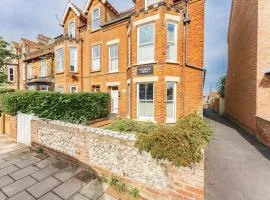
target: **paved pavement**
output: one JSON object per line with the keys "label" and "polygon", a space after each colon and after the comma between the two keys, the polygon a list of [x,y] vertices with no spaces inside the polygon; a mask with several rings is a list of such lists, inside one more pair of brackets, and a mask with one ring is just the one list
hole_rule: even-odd
{"label": "paved pavement", "polygon": [[204,112],[206,120],[211,124],[214,129],[214,135],[206,152],[206,159],[205,166],[206,170],[205,179],[205,184],[206,200],[270,200],[270,150],[258,142],[255,138],[244,131],[225,118],[208,110]]}
{"label": "paved pavement", "polygon": [[43,200],[61,200],[65,199],[72,200],[113,200],[115,199],[103,192],[108,188],[99,182],[94,174],[84,171],[80,168],[75,166],[71,166],[53,157],[43,154],[39,154],[30,150],[28,147],[14,143],[7,137],[3,135],[0,135],[0,200],[36,200],[34,199]]}

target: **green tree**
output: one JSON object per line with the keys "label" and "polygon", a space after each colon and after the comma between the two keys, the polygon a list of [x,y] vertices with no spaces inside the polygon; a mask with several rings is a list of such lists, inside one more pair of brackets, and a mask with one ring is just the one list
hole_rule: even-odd
{"label": "green tree", "polygon": [[221,75],[223,76],[220,76],[217,82],[217,89],[218,93],[220,96],[220,97],[224,98],[225,96],[225,87],[226,79],[226,75]]}
{"label": "green tree", "polygon": [[18,57],[18,55],[14,54],[11,50],[10,45],[9,43],[0,38],[0,85],[4,84],[2,83],[7,83],[7,77],[5,73],[5,65],[13,59],[19,58]]}

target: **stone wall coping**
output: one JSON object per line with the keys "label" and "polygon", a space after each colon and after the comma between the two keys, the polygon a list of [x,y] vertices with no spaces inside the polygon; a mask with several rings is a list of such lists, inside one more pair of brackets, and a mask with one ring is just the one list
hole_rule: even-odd
{"label": "stone wall coping", "polygon": [[267,122],[270,123],[270,117],[264,116],[258,116],[257,114],[256,118],[260,118],[259,119]]}

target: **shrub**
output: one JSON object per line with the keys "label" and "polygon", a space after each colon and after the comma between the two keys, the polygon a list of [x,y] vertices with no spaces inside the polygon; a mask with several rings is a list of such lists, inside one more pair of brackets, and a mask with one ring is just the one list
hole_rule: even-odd
{"label": "shrub", "polygon": [[12,93],[8,93],[1,95],[0,99],[0,103],[3,111],[4,112],[13,116],[20,112],[28,114],[34,114],[38,117],[43,118],[54,120],[59,120],[72,123],[81,124],[85,124],[89,123],[89,121],[107,116],[108,112],[108,104],[110,99],[109,94],[103,93],[87,93],[65,94],[48,92],[26,91],[20,91]]}
{"label": "shrub", "polygon": [[0,94],[2,94],[10,92],[15,92],[15,89],[4,88],[0,88]]}
{"label": "shrub", "polygon": [[212,131],[209,125],[207,125],[201,117],[197,115],[191,115],[187,117],[179,120],[176,125],[172,126],[167,126],[159,127],[156,131],[149,134],[138,134],[137,139],[136,145],[139,151],[145,151],[150,153],[154,159],[163,160],[167,160],[177,166],[189,167],[198,162],[202,159],[202,150],[209,141],[212,133]]}
{"label": "shrub", "polygon": [[131,119],[123,118],[118,118],[109,125],[108,125],[103,128],[115,131],[123,132],[127,132],[140,133],[147,134],[153,132],[160,127],[160,125],[152,123],[153,122],[138,122]]}

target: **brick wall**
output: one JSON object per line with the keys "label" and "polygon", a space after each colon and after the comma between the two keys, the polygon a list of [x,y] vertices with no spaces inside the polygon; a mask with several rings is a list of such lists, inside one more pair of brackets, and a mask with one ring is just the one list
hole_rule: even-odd
{"label": "brick wall", "polygon": [[72,162],[79,162],[92,168],[99,174],[108,176],[113,174],[119,176],[125,180],[128,184],[138,188],[142,197],[150,200],[179,199],[199,200],[204,199],[204,166],[203,161],[192,169],[182,167],[178,168],[174,167],[167,163],[161,163],[153,160],[149,154],[145,152],[141,153],[134,147],[135,136],[123,134],[106,130],[92,128],[53,121],[36,119],[32,121],[32,142],[34,146],[41,146],[51,153]]}
{"label": "brick wall", "polygon": [[260,141],[266,145],[266,146],[270,147],[270,121],[265,120],[261,118],[257,117],[257,135]]}

